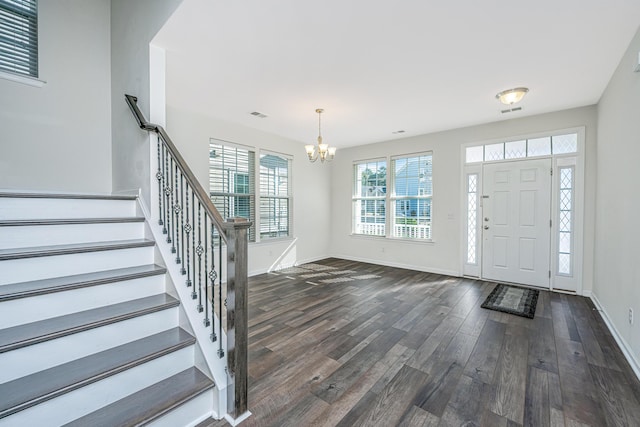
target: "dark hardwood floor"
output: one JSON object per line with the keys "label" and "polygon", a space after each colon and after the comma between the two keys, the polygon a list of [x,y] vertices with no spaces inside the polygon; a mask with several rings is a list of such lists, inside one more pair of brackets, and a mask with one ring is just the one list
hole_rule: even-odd
{"label": "dark hardwood floor", "polygon": [[[534,320],[479,308],[495,284],[335,259],[250,278],[249,407],[253,415],[241,426],[539,426],[640,426],[640,385],[590,299],[541,291]],[[225,426],[224,421],[200,424],[204,426]]]}

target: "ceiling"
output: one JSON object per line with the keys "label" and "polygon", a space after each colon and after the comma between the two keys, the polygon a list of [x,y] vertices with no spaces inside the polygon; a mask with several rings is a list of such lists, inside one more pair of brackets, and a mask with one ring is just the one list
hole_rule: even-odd
{"label": "ceiling", "polygon": [[[167,50],[167,103],[182,108],[307,143],[317,138],[317,107],[325,108],[321,129],[325,142],[341,148],[548,112],[597,103],[640,23],[640,0],[468,0],[450,1],[406,0],[326,0],[322,2],[303,0],[184,0],[153,42]],[[531,90],[520,104],[522,111],[501,114],[503,107],[495,98],[497,91],[524,85]],[[261,119],[249,114],[255,111],[268,115]]]}

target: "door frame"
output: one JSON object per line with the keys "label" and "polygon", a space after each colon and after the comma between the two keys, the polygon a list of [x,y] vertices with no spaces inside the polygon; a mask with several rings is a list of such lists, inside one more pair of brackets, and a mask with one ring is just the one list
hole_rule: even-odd
{"label": "door frame", "polygon": [[[553,291],[583,295],[584,222],[585,156],[585,126],[555,130],[473,142],[461,144],[460,159],[461,168],[460,185],[460,228],[461,232],[459,258],[461,275],[482,280],[482,204],[483,200],[481,196],[483,167],[483,163],[490,163],[518,161],[530,159],[550,158],[553,172],[551,183],[551,198],[552,220],[550,246],[550,260],[551,276],[549,289]],[[557,155],[537,156],[487,162],[466,163],[466,148],[475,146],[561,135],[577,133],[577,152]],[[559,233],[557,216],[559,195],[559,169],[568,166],[574,167],[573,218],[573,226],[572,275],[558,275],[558,237]],[[476,217],[476,264],[467,263],[467,202],[468,198],[467,187],[468,178],[469,174],[476,174],[478,187]]]}

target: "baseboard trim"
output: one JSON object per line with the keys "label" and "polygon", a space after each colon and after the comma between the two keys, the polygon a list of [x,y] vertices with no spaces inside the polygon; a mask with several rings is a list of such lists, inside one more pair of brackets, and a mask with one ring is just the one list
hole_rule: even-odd
{"label": "baseboard trim", "polygon": [[640,380],[640,361],[637,360],[632,351],[631,348],[615,327],[608,314],[594,293],[590,292],[589,298],[591,299],[597,309],[622,352],[638,379]]}
{"label": "baseboard trim", "polygon": [[462,277],[462,275],[459,271],[440,269],[429,267],[420,266],[386,261],[377,259],[371,259],[360,257],[355,257],[347,255],[335,254],[330,257],[360,262],[392,267],[437,274],[456,277]]}

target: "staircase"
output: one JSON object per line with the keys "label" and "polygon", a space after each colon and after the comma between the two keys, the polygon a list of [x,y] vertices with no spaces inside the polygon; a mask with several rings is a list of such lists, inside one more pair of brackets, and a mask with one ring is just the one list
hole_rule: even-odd
{"label": "staircase", "polygon": [[216,413],[214,384],[203,363],[196,364],[202,357],[177,296],[135,197],[0,193],[0,426],[133,426],[149,424],[174,427],[194,425]]}

